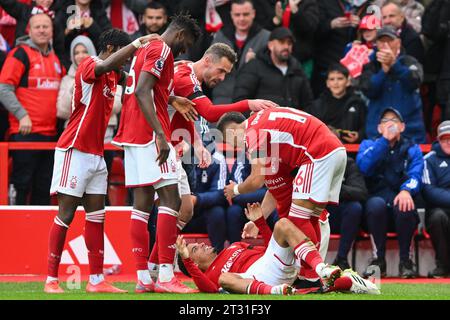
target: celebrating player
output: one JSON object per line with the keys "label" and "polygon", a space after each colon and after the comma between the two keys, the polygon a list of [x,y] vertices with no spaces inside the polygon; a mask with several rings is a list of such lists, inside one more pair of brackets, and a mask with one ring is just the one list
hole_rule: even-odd
{"label": "celebrating player", "polygon": [[[112,142],[123,147],[125,152],[125,186],[134,188],[134,201],[130,225],[130,231],[138,278],[136,292],[191,292],[192,290],[177,280],[173,272],[177,228],[176,224],[181,202],[178,190],[178,175],[175,151],[170,142],[171,136],[168,103],[174,103],[168,98],[173,86],[174,58],[192,45],[199,38],[200,30],[195,21],[188,16],[180,15],[174,18],[159,40],[144,46],[136,52],[131,65],[130,75],[128,79],[118,133]],[[157,235],[159,270],[156,286],[151,279],[147,264],[149,253],[149,237],[147,226],[153,202],[155,189],[160,201],[158,211]]]}
{"label": "celebrating player", "polygon": [[[265,183],[270,191],[267,197],[272,196],[276,199],[280,217],[286,216],[319,248],[321,238],[319,218],[327,205],[338,203],[339,195],[346,164],[346,153],[344,147],[336,136],[318,119],[304,112],[290,108],[279,108],[260,111],[252,116],[246,122],[244,117],[237,113],[230,113],[222,117],[219,121],[218,127],[223,128],[227,122],[235,124],[228,127],[225,137],[228,141],[243,148],[244,142],[242,135],[246,137],[249,154],[252,160],[252,169],[251,174],[244,182],[238,185],[231,182],[224,190],[226,197],[231,198],[238,194],[251,192],[259,188]],[[304,276],[310,279],[316,277],[314,270]],[[263,207],[268,203],[263,201]]]}
{"label": "celebrating player", "polygon": [[[222,43],[216,43],[209,48],[201,59],[195,63],[190,61],[180,61],[175,64],[174,77],[174,94],[192,100],[195,104],[195,108],[200,116],[210,122],[217,122],[222,115],[228,112],[233,111],[243,112],[248,111],[258,111],[272,107],[279,106],[270,101],[257,99],[253,100],[243,100],[236,103],[225,105],[213,105],[209,98],[203,94],[202,87],[203,82],[211,89],[224,80],[226,75],[231,71],[236,60],[236,54],[232,48],[226,44]],[[183,156],[184,146],[192,145],[196,156],[200,161],[200,166],[205,166],[209,165],[211,158],[209,151],[206,150],[199,135],[196,131],[193,122],[188,121],[178,112],[174,112],[171,117],[172,144],[177,151],[178,158]],[[191,199],[191,194],[187,176],[181,164],[181,160],[177,160],[177,166],[180,171],[179,190],[182,202],[180,212],[178,219],[178,228],[181,230],[192,217],[194,204]],[[157,256],[153,250],[150,257],[150,261],[153,271],[155,267]]]}
{"label": "celebrating player", "polygon": [[184,263],[179,265],[183,271],[183,265],[187,271],[193,278],[198,288],[203,292],[215,293],[220,292],[220,288],[232,293],[263,294],[280,294],[284,295],[295,293],[295,289],[290,287],[296,279],[299,271],[300,261],[304,261],[317,271],[329,290],[348,291],[362,293],[380,294],[378,288],[371,282],[363,279],[355,273],[349,270],[345,271],[340,279],[340,268],[324,264],[313,243],[288,219],[282,218],[275,224],[273,235],[264,218],[259,203],[246,206],[245,215],[259,226],[266,246],[253,246],[243,242],[236,242],[217,255],[212,248],[203,244],[194,243],[187,245],[181,236],[177,239],[177,248]]}
{"label": "celebrating player", "polygon": [[126,74],[118,70],[136,50],[136,49],[156,36],[148,36],[140,38],[132,42],[127,34],[117,29],[112,29],[102,33],[99,39],[99,47],[100,53],[98,57],[87,57],[79,66],[75,76],[74,94],[72,98],[73,111],[68,124],[56,146],[53,175],[50,193],[57,193],[59,207],[59,211],[50,230],[48,264],[48,275],[44,290],[48,293],[63,293],[58,281],[58,270],[67,231],[73,219],[78,205],[82,204],[86,213],[85,237],[90,269],[90,275],[88,284],[86,288],[86,292],[101,292],[118,293],[127,292],[117,288],[106,282],[103,276],[104,242],[105,197],[107,190],[107,168],[103,157],[104,151],[104,136],[112,109],[117,84],[125,79]]}

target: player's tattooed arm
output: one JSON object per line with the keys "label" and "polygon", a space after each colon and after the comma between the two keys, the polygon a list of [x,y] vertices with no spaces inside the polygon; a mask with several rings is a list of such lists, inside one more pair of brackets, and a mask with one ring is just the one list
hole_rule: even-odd
{"label": "player's tattooed arm", "polygon": [[150,73],[142,70],[135,90],[135,95],[139,106],[147,122],[153,130],[156,136],[156,142],[159,152],[157,159],[159,166],[166,162],[170,152],[170,148],[161,125],[157,117],[154,105],[152,94],[153,89],[157,81],[156,77]]}

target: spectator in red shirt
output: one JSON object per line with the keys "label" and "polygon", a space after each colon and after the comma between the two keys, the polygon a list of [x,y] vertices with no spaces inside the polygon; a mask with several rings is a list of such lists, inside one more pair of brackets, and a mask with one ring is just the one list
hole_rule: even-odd
{"label": "spectator in red shirt", "polygon": [[[53,32],[51,17],[43,13],[31,16],[29,36],[20,37],[17,41],[18,46],[8,54],[0,76],[0,101],[10,112],[9,118],[11,141],[38,141],[43,142],[56,140],[56,102],[61,79],[64,75],[65,71],[53,50],[51,43]],[[45,151],[15,151],[13,155],[13,162],[12,183],[17,191],[16,204],[26,204],[28,192],[32,191],[30,203],[42,205],[49,204],[49,191],[52,172],[53,152]]]}

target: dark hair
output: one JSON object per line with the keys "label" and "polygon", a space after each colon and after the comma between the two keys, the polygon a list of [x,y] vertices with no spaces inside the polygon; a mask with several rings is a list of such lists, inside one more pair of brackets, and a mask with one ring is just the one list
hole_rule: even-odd
{"label": "dark hair", "polygon": [[235,4],[240,5],[247,3],[250,3],[251,4],[253,8],[255,8],[254,4],[252,0],[232,0],[231,3],[231,5]]}
{"label": "dark hair", "polygon": [[131,39],[129,35],[125,32],[121,30],[114,28],[113,29],[109,29],[103,32],[102,33],[99,38],[98,43],[98,52],[106,51],[108,45],[112,45],[113,46],[115,50],[119,47],[123,47],[131,43]]}
{"label": "dark hair", "polygon": [[167,10],[165,6],[159,2],[153,1],[149,3],[148,3],[146,7],[145,6],[145,10],[150,9],[157,10],[161,9],[163,10],[165,15],[167,15]]}
{"label": "dark hair", "polygon": [[232,123],[236,123],[240,124],[246,120],[245,116],[241,113],[237,112],[230,112],[225,114],[218,120],[217,124],[217,128],[220,132],[224,133],[224,129],[227,124]]}
{"label": "dark hair", "polygon": [[191,277],[191,276],[183,262],[183,260],[180,254],[178,254],[177,259],[178,266],[181,272],[185,275],[189,277]]}
{"label": "dark hair", "polygon": [[336,72],[343,74],[347,79],[349,76],[349,72],[347,68],[341,64],[340,63],[336,63],[329,66],[329,67],[327,71],[327,78],[331,72]]}
{"label": "dark hair", "polygon": [[192,38],[193,42],[197,42],[202,33],[200,28],[198,25],[196,20],[192,18],[189,14],[180,13],[170,18],[172,19],[170,25],[169,23],[168,29],[181,30],[185,32]]}
{"label": "dark hair", "polygon": [[237,60],[237,55],[235,51],[228,45],[224,43],[215,43],[208,48],[204,54],[205,55],[210,55],[214,57],[214,59],[220,60],[224,57],[230,62],[234,64]]}

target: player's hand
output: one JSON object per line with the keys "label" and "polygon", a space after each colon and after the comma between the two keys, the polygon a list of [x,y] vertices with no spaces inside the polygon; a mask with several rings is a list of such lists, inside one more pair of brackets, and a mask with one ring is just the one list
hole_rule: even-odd
{"label": "player's hand", "polygon": [[231,180],[229,180],[229,183],[231,184],[226,185],[224,189],[224,195],[227,199],[230,204],[233,197],[235,196],[234,191],[234,186],[237,184]]}
{"label": "player's hand", "polygon": [[139,39],[142,45],[143,44],[156,40],[162,40],[161,36],[159,34],[153,33],[148,35],[140,37]]}
{"label": "player's hand", "polygon": [[255,221],[262,217],[263,217],[263,212],[260,203],[256,203],[250,204],[248,202],[247,206],[248,207],[244,209],[245,214],[248,220],[253,221]]}
{"label": "player's hand", "polygon": [[156,143],[159,151],[158,156],[155,161],[158,161],[158,165],[160,166],[166,162],[170,153],[170,149],[169,145],[166,140],[165,133],[160,133],[162,134],[156,134]]}
{"label": "player's hand", "polygon": [[211,153],[200,143],[198,146],[194,146],[194,153],[197,158],[198,160],[199,158],[199,163],[198,167],[202,169],[208,168],[211,165],[212,159]]}
{"label": "player's hand", "polygon": [[254,99],[252,100],[248,100],[249,108],[252,111],[257,112],[261,110],[265,110],[266,109],[279,107],[279,105],[269,100],[258,99]]}
{"label": "player's hand", "polygon": [[19,121],[19,133],[23,135],[27,135],[31,133],[32,127],[32,122],[28,114],[21,119]]}
{"label": "player's hand", "polygon": [[246,239],[253,238],[253,239],[257,238],[257,237],[259,233],[259,229],[255,224],[253,221],[248,221],[244,226],[241,236],[242,239]]}
{"label": "player's hand", "polygon": [[187,121],[194,121],[198,119],[198,113],[194,106],[195,106],[195,103],[188,99],[184,97],[175,96],[171,104]]}
{"label": "player's hand", "polygon": [[403,212],[407,212],[413,210],[414,210],[415,206],[414,200],[412,198],[409,192],[405,190],[402,190],[394,199],[394,203],[393,201],[394,206],[398,205],[400,211]]}
{"label": "player's hand", "polygon": [[187,248],[186,242],[181,234],[177,238],[176,243],[175,245],[178,252],[183,259],[185,259],[189,258],[189,252]]}

